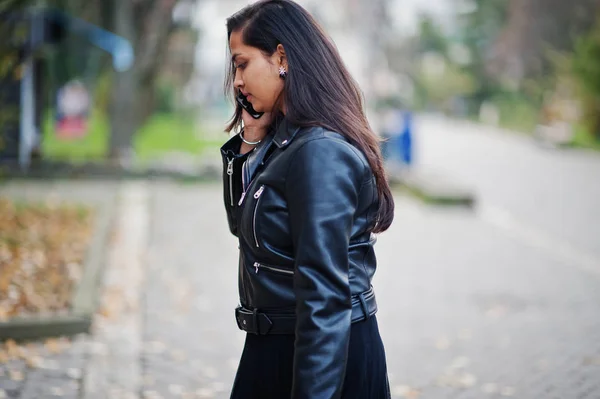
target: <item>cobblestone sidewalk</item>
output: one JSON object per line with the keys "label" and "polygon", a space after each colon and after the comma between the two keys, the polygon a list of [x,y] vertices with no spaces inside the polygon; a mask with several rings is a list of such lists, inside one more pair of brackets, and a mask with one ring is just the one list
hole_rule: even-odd
{"label": "cobblestone sidewalk", "polygon": [[[376,247],[380,266],[374,282],[379,304],[379,322],[387,352],[393,398],[442,399],[453,398],[600,399],[600,280],[508,235],[467,210],[432,208],[398,195],[396,221],[392,228],[380,237]],[[139,286],[140,302],[124,309],[131,325],[126,335],[115,328],[97,329],[94,337],[78,337],[62,352],[63,341],[33,344],[31,351],[40,351],[37,368],[22,360],[0,366],[0,396],[23,399],[64,397],[71,398],[227,398],[243,343],[243,334],[237,330],[232,314],[237,302],[237,245],[226,226],[219,184],[191,185],[164,183],[148,183],[148,228],[146,237],[147,249],[140,265],[145,276]],[[90,396],[89,374],[95,358],[108,362],[97,377],[111,388],[101,396]],[[125,272],[113,282],[140,281]],[[109,324],[123,319],[107,317]],[[132,353],[140,354],[131,366]],[[127,267],[121,263],[115,270]]]}

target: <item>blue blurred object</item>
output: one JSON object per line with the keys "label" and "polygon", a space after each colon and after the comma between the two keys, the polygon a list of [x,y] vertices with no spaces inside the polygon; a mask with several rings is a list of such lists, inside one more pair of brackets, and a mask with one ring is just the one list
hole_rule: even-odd
{"label": "blue blurred object", "polygon": [[133,65],[135,57],[133,48],[131,43],[126,39],[80,19],[54,8],[47,8],[44,13],[44,17],[49,25],[49,31],[62,31],[82,36],[88,39],[89,42],[111,54],[113,61],[113,66],[117,71],[122,72],[130,69]]}
{"label": "blue blurred object", "polygon": [[385,129],[382,136],[385,140],[382,144],[382,153],[384,160],[400,164],[404,166],[410,166],[413,161],[413,116],[411,111],[407,110],[396,110],[393,119],[393,123]]}
{"label": "blue blurred object", "polygon": [[400,136],[400,147],[399,149],[401,161],[408,166],[412,165],[413,155],[413,148],[412,125],[413,127],[412,118],[412,113],[409,111],[403,111],[403,130]]}

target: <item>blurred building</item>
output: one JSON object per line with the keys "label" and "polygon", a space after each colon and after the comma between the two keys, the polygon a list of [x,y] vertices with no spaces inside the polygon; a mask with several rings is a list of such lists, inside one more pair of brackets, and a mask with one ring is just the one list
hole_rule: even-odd
{"label": "blurred building", "polygon": [[[393,96],[397,93],[411,91],[405,77],[399,75],[393,71],[388,60],[390,43],[397,42],[415,33],[418,23],[418,13],[422,11],[430,12],[438,18],[442,24],[450,29],[452,19],[450,10],[451,0],[443,0],[427,3],[409,0],[296,0],[303,6],[322,24],[335,43],[345,63],[363,91],[368,105],[374,103],[377,98]],[[227,62],[226,58],[227,46],[225,23],[226,18],[252,1],[244,0],[205,0],[198,5],[194,25],[201,34],[196,49],[196,68],[187,90],[186,100],[199,107],[204,124],[207,119],[214,119],[214,125],[217,130],[229,116],[231,109],[224,97],[223,84]],[[376,118],[370,115],[373,125],[377,124]]]}
{"label": "blurred building", "polygon": [[[358,81],[367,98],[374,96],[376,76],[391,76],[381,44],[385,35],[389,35],[389,22],[386,17],[386,5],[389,0],[299,0],[298,3],[305,7],[322,24],[333,39],[353,77]],[[212,109],[208,114],[222,121],[228,116],[229,110],[223,98],[223,81],[227,64],[227,44],[225,26],[226,18],[250,2],[241,0],[206,0],[199,5],[194,25],[200,32],[200,38],[196,50],[196,69],[188,90],[188,100],[198,106]],[[394,87],[389,84],[378,87]]]}

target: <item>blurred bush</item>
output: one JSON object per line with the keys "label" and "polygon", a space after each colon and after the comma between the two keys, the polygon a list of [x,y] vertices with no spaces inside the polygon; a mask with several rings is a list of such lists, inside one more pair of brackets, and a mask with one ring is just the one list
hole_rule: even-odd
{"label": "blurred bush", "polygon": [[581,97],[584,124],[590,134],[600,140],[600,12],[593,30],[588,34],[579,38],[576,44],[573,56],[573,72],[579,84],[578,85]]}
{"label": "blurred bush", "polygon": [[600,3],[590,0],[583,0],[573,5],[557,0],[473,0],[466,6],[455,6],[456,15],[452,27],[443,29],[430,15],[422,15],[417,34],[408,53],[414,61],[409,73],[415,84],[414,106],[418,109],[434,109],[455,116],[466,117],[500,125],[515,130],[532,133],[541,125],[548,127],[568,126],[573,144],[595,147],[600,137]]}

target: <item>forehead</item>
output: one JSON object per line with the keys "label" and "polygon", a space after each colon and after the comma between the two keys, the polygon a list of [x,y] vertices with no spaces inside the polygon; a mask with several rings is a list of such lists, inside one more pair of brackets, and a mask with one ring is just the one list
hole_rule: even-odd
{"label": "forehead", "polygon": [[243,41],[242,36],[243,36],[241,31],[231,32],[229,43],[230,50],[232,57],[239,55],[252,55],[257,52],[261,52],[257,48],[250,46],[246,45]]}

